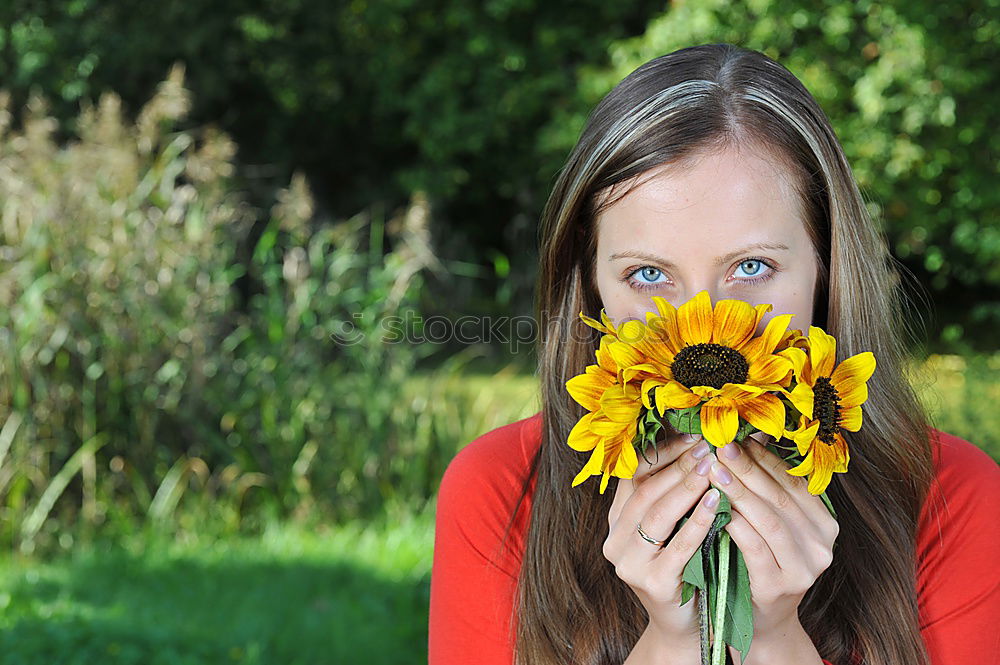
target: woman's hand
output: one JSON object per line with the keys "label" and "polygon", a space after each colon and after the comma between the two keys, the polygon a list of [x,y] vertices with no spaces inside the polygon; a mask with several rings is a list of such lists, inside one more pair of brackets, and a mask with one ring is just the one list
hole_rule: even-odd
{"label": "woman's hand", "polygon": [[[682,572],[691,556],[699,549],[714,519],[718,498],[716,490],[709,491],[708,473],[714,458],[710,454],[710,446],[699,437],[673,434],[659,451],[659,459],[651,466],[641,459],[633,480],[619,480],[609,515],[609,533],[603,547],[604,556],[614,565],[617,575],[632,588],[648,613],[651,627],[666,641],[675,645],[689,645],[690,653],[697,654],[699,649],[699,621],[697,603],[692,600],[681,607]],[[637,529],[637,523],[653,540],[669,540],[663,547],[643,540]],[[678,522],[696,504],[698,505],[691,518],[670,538]],[[710,496],[717,499],[712,506],[706,504]]]}
{"label": "woman's hand", "polygon": [[780,635],[799,627],[797,610],[802,598],[832,561],[832,549],[840,528],[819,497],[808,493],[806,478],[789,475],[785,471],[791,466],[759,443],[773,441],[769,436],[759,433],[745,440],[742,446],[732,443],[719,450],[709,476],[712,483],[726,494],[732,506],[732,520],[725,528],[742,553],[748,569],[754,612],[754,644],[770,635]]}

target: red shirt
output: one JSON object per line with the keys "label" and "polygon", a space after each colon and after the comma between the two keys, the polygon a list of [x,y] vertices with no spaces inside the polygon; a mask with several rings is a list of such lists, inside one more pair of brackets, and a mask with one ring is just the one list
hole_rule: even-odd
{"label": "red shirt", "polygon": [[[505,551],[498,551],[504,531],[541,438],[541,413],[490,431],[471,442],[456,455],[443,476],[438,497],[429,622],[429,665],[511,665],[513,661],[516,586],[530,511],[530,492],[520,507]],[[1000,507],[1000,467],[984,452],[965,440],[931,429],[936,477],[921,515],[917,537],[918,574],[917,585],[921,632],[933,665],[960,665],[995,662],[1000,649],[1000,529],[996,518]]]}

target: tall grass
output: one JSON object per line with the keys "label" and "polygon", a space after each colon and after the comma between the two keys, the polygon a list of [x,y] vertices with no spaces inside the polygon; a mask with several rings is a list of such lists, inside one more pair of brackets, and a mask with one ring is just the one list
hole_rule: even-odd
{"label": "tall grass", "polygon": [[[125,534],[136,528],[238,531],[257,528],[269,517],[336,519],[375,513],[390,496],[426,497],[433,465],[405,457],[414,453],[408,408],[399,398],[420,351],[417,345],[387,342],[380,322],[415,306],[423,269],[433,258],[426,244],[429,207],[418,193],[409,208],[388,219],[363,212],[346,221],[318,220],[305,180],[298,177],[278,195],[248,262],[236,256],[256,215],[233,184],[235,144],[213,128],[180,129],[190,103],[181,68],[175,68],[132,122],[113,93],[83,110],[74,127],[58,127],[39,97],[32,100],[18,122],[5,102],[0,103],[0,503],[0,542],[27,552],[101,534]],[[251,297],[244,304],[236,297],[238,279],[250,284]]]}

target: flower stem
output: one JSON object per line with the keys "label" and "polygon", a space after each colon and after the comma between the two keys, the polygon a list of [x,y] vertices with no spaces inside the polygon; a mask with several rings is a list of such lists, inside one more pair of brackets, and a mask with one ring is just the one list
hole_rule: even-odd
{"label": "flower stem", "polygon": [[[700,622],[701,654],[701,665],[711,665],[710,618],[708,604],[709,585],[704,589],[698,589]],[[710,577],[708,571],[714,570],[713,561],[715,540],[721,529],[721,523],[720,516],[717,516],[710,528],[701,546],[702,563],[706,578]]]}
{"label": "flower stem", "polygon": [[718,534],[719,546],[719,569],[718,592],[716,602],[716,615],[714,625],[714,633],[715,637],[713,646],[712,665],[725,665],[725,652],[726,642],[724,638],[724,630],[728,584],[730,538],[729,533],[723,530]]}
{"label": "flower stem", "polygon": [[710,665],[710,646],[709,623],[708,596],[708,589],[697,589],[700,624],[700,641],[701,665]]}

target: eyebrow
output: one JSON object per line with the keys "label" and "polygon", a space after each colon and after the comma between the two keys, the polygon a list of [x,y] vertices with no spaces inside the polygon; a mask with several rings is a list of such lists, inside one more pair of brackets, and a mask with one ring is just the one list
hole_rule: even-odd
{"label": "eyebrow", "polygon": [[[788,246],[781,243],[772,243],[764,242],[750,245],[717,258],[714,263],[717,267],[723,265],[744,254],[757,250],[785,251],[789,250]],[[649,253],[627,250],[628,251],[618,252],[609,256],[609,261],[621,258],[633,258],[650,261],[656,263],[667,266],[674,267],[674,264],[661,257]]]}

